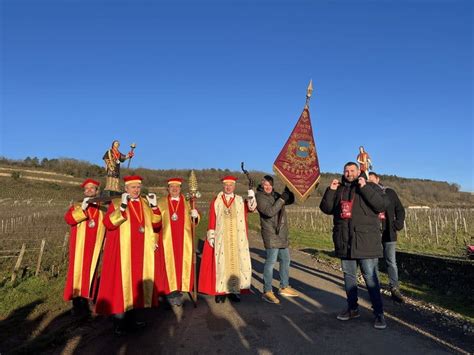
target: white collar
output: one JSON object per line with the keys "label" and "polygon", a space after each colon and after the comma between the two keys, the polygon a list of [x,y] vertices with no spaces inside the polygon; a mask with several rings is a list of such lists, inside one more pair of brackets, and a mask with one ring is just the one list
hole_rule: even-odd
{"label": "white collar", "polygon": [[179,203],[180,199],[180,196],[176,197],[171,197],[170,195],[170,200],[178,201]]}
{"label": "white collar", "polygon": [[228,194],[224,193],[224,197],[225,195],[226,200],[228,200],[234,197],[235,196],[234,193]]}

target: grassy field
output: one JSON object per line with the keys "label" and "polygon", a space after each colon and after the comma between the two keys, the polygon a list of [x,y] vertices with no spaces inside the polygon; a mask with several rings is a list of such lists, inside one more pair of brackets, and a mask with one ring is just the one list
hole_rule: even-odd
{"label": "grassy field", "polygon": [[[466,246],[474,243],[474,209],[448,209],[434,208],[426,210],[421,210],[406,209],[406,224],[405,229],[398,233],[398,242],[397,246],[399,250],[414,252],[421,252],[426,254],[462,257],[466,257]],[[332,217],[324,214],[317,208],[291,207],[287,209],[289,225],[294,234],[293,242],[298,246],[320,249],[332,249],[331,233],[333,224]]]}

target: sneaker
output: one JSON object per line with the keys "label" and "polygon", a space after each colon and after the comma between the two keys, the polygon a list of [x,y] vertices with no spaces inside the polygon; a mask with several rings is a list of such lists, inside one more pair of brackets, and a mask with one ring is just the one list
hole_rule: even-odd
{"label": "sneaker", "polygon": [[375,317],[374,328],[379,329],[385,329],[387,326],[385,319],[383,314],[380,314]]}
{"label": "sneaker", "polygon": [[272,291],[267,291],[269,292],[265,292],[262,296],[262,299],[267,302],[275,304],[279,304],[280,302],[280,300],[276,297]]}
{"label": "sneaker", "polygon": [[394,301],[399,303],[403,303],[406,301],[401,293],[398,288],[392,288],[391,291],[391,296]]}
{"label": "sneaker", "polygon": [[337,317],[337,319],[343,321],[347,321],[351,319],[359,318],[360,316],[359,310],[358,308],[354,310],[344,309]]}
{"label": "sneaker", "polygon": [[289,286],[282,288],[279,290],[279,294],[282,296],[291,297],[298,297],[299,295],[294,289]]}

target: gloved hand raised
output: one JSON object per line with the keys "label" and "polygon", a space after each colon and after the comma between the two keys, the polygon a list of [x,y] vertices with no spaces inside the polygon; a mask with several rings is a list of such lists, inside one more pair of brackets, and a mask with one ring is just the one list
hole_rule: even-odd
{"label": "gloved hand raised", "polygon": [[121,204],[120,209],[121,211],[125,211],[126,207],[127,207],[130,196],[128,193],[123,193],[121,196]]}
{"label": "gloved hand raised", "polygon": [[248,190],[248,195],[247,199],[250,200],[254,198],[255,198],[255,192],[251,189]]}
{"label": "gloved hand raised", "polygon": [[284,190],[280,196],[280,198],[284,200],[286,204],[287,201],[289,201],[290,195],[290,193],[288,191]]}
{"label": "gloved hand raised", "polygon": [[82,210],[84,210],[84,212],[87,208],[89,203],[88,201],[92,198],[90,197],[85,197],[83,200],[82,204],[81,205]]}
{"label": "gloved hand raised", "polygon": [[292,193],[286,185],[285,188],[281,195],[280,196],[285,202],[286,204],[292,197]]}
{"label": "gloved hand raised", "polygon": [[193,219],[197,219],[199,216],[198,211],[196,209],[192,209],[191,212],[191,216]]}
{"label": "gloved hand raised", "polygon": [[146,195],[146,198],[150,206],[151,207],[153,208],[157,206],[157,198],[156,194],[152,193],[148,193],[150,194]]}

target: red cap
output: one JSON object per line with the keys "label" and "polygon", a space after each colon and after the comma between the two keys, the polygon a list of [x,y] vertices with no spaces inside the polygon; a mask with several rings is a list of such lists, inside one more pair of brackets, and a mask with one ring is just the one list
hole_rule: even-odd
{"label": "red cap", "polygon": [[100,186],[100,182],[97,181],[89,178],[85,180],[84,181],[81,185],[82,189],[83,188],[88,184],[92,184],[98,186],[96,187]]}
{"label": "red cap", "polygon": [[174,184],[181,185],[183,183],[183,179],[181,178],[171,178],[169,179],[168,179],[167,183],[169,184],[167,185]]}
{"label": "red cap", "polygon": [[137,175],[134,175],[130,176],[125,176],[124,179],[125,185],[127,185],[133,183],[137,183],[137,182],[141,183],[143,179],[141,176]]}
{"label": "red cap", "polygon": [[221,179],[222,182],[225,183],[233,183],[235,184],[238,179],[237,177],[232,176],[228,175],[230,176],[226,176]]}

